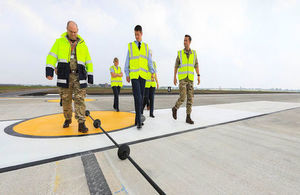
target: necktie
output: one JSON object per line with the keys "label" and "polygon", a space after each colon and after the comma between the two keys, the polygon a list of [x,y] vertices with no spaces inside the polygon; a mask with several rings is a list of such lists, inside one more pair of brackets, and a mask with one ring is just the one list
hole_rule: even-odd
{"label": "necktie", "polygon": [[138,42],[138,48],[140,51],[141,44],[142,43]]}

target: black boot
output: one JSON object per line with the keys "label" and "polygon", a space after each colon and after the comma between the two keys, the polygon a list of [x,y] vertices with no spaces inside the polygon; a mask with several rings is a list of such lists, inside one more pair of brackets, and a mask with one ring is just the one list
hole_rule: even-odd
{"label": "black boot", "polygon": [[190,114],[187,114],[186,121],[186,123],[193,124],[194,124],[194,121],[190,118]]}
{"label": "black boot", "polygon": [[71,118],[70,120],[65,120],[64,125],[63,123],[63,128],[65,128],[69,127],[69,126],[72,122]]}
{"label": "black boot", "polygon": [[[139,124],[142,126],[145,124],[143,122]],[[134,126],[138,126],[137,125],[136,121]]]}
{"label": "black boot", "polygon": [[137,123],[137,129],[141,129],[144,124],[143,123],[139,123],[138,125]]}
{"label": "black boot", "polygon": [[174,106],[172,109],[172,115],[175,120],[177,120],[177,110]]}
{"label": "black boot", "polygon": [[87,133],[88,132],[88,128],[86,127],[84,122],[80,123],[78,123],[78,131],[82,133]]}

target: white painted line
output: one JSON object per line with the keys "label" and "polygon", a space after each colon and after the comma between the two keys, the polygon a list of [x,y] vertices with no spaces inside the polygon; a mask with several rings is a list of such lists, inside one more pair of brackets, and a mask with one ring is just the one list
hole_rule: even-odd
{"label": "white painted line", "polygon": [[[131,142],[184,131],[191,129],[204,127],[209,125],[213,125],[261,115],[283,110],[300,107],[300,104],[293,103],[273,102],[259,101],[261,102],[250,102],[203,106],[197,106],[193,107],[192,118],[195,122],[194,126],[185,123],[185,108],[183,107],[178,110],[178,120],[174,120],[171,115],[171,109],[167,109],[155,110],[155,114],[156,118],[147,118],[145,124],[141,130],[139,130],[135,127],[129,128],[121,131],[111,132],[110,134],[119,144],[122,143]],[[63,138],[25,138],[12,136],[5,133],[4,128],[19,121],[2,121],[0,124],[0,144],[1,142],[0,153],[1,158],[0,165],[0,169],[3,168],[61,156],[97,149],[113,146],[113,144],[104,134],[87,136]]]}

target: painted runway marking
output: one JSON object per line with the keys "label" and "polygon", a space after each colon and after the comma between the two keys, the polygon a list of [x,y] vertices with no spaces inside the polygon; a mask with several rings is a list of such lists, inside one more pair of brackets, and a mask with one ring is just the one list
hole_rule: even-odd
{"label": "painted runway marking", "polygon": [[[147,118],[145,124],[141,130],[137,130],[135,126],[122,131],[111,132],[110,134],[119,144],[126,143],[136,143],[196,130],[240,120],[242,120],[277,112],[300,107],[300,104],[294,103],[276,102],[261,101],[257,102],[249,102],[201,106],[194,106],[192,116],[195,121],[194,125],[185,124],[185,108],[178,109],[178,120],[173,120],[171,113],[171,109],[167,109],[155,110],[156,118]],[[90,151],[100,151],[112,148],[114,147],[111,141],[104,135],[100,134],[92,136],[68,137],[58,139],[40,138],[33,139],[13,136],[6,134],[3,130],[8,126],[19,121],[6,121],[0,123],[0,144],[1,142],[0,153],[1,158],[0,165],[0,172],[4,172],[35,165],[67,158],[78,155],[81,155]]]}
{"label": "painted runway marking", "polygon": [[[89,135],[102,134],[103,132],[99,129],[94,128],[92,120],[88,116],[86,119],[86,125],[89,129],[88,133],[82,133],[78,132],[78,125],[77,121],[73,115],[72,124],[67,128],[63,128],[62,125],[65,121],[63,114],[51,114],[53,115],[48,115],[34,118],[19,122],[11,125],[5,128],[4,130],[7,134],[15,136],[31,138],[54,138],[71,137]],[[92,116],[101,120],[103,128],[107,131],[114,131],[123,130],[130,127],[134,126],[135,114],[128,112],[101,111],[91,111]]]}
{"label": "painted runway marking", "polygon": [[[55,103],[59,103],[60,101],[60,99],[50,99],[52,100],[47,100],[47,102]],[[96,101],[96,99],[85,99],[85,103],[86,102]],[[72,101],[73,101],[73,100],[72,99]]]}

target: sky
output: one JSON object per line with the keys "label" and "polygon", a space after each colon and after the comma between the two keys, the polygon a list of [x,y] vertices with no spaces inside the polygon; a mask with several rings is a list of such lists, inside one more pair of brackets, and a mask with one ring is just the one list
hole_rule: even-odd
{"label": "sky", "polygon": [[[143,41],[147,43],[153,52],[153,60],[157,62],[159,86],[173,86],[173,74],[177,51],[183,49],[184,34],[188,34],[192,36],[191,48],[197,52],[201,77],[200,88],[271,88],[300,89],[300,1],[292,0],[197,0],[113,0],[109,1],[91,0],[45,0],[41,1],[25,0],[0,0],[0,34],[1,38],[0,53],[1,61],[0,84],[29,84],[56,85],[56,80],[48,81],[45,77],[45,67],[47,55],[55,41],[60,35],[66,31],[66,24],[68,20],[74,20],[78,25],[80,34],[88,46],[94,66],[94,83],[110,83],[109,67],[113,64],[113,58],[118,57],[123,71],[126,57],[128,43],[134,40],[134,26],[140,24],[143,28]],[[122,81],[126,82],[125,75]]]}

